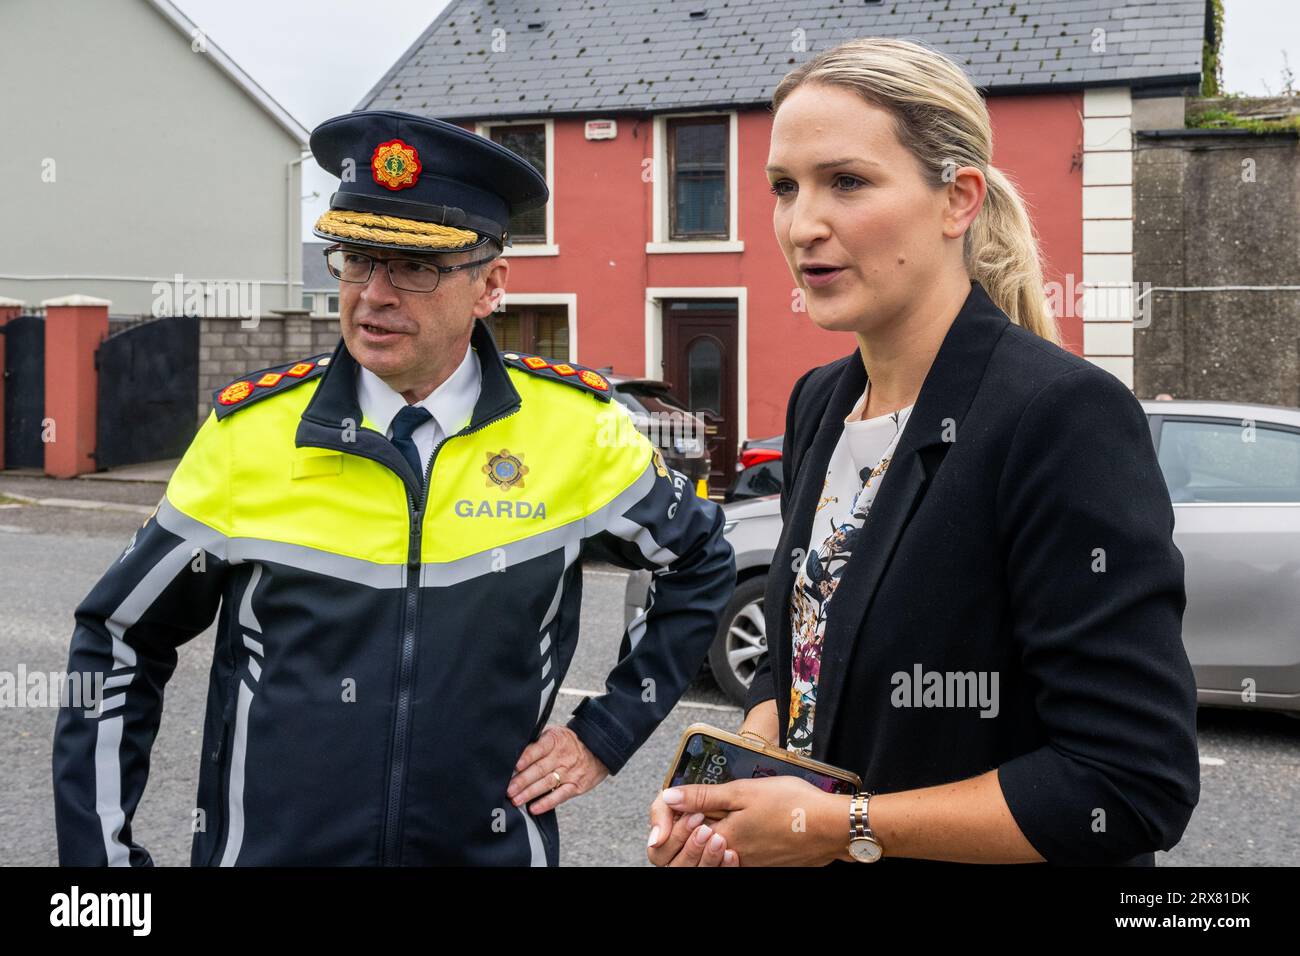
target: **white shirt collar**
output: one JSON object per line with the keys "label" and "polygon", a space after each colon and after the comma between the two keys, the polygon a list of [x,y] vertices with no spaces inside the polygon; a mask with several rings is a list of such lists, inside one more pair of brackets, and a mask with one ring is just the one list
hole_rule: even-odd
{"label": "white shirt collar", "polygon": [[[465,357],[452,375],[421,401],[415,404],[429,410],[444,436],[450,436],[462,429],[471,418],[481,388],[481,370],[478,358],[472,347],[467,346]],[[385,383],[379,376],[358,363],[359,370],[357,388],[358,399],[363,415],[374,423],[377,429],[387,436],[392,422],[399,411],[408,404],[404,397]]]}

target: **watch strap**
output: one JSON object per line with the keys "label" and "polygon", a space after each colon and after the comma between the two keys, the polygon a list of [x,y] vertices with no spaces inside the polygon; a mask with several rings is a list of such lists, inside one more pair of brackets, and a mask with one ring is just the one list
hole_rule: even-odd
{"label": "watch strap", "polygon": [[869,799],[872,793],[865,791],[854,794],[850,807],[850,840],[864,837],[876,840],[875,836],[869,825]]}
{"label": "watch strap", "polygon": [[869,820],[869,799],[872,793],[868,791],[853,793],[850,805],[850,834],[849,845],[850,853],[855,859],[859,859],[853,852],[854,846],[860,842],[869,842],[877,847],[877,860],[882,849],[879,841],[870,827]]}

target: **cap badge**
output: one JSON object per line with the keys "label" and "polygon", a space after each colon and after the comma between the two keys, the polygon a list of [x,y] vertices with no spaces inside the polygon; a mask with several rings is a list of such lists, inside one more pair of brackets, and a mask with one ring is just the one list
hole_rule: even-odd
{"label": "cap badge", "polygon": [[387,189],[396,191],[414,186],[422,169],[416,149],[400,139],[396,139],[377,145],[372,158],[373,179]]}

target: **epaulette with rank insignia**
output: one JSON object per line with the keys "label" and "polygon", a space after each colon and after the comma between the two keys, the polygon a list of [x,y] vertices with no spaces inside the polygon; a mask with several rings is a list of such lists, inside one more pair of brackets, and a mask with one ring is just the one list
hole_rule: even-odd
{"label": "epaulette with rank insignia", "polygon": [[596,371],[574,363],[562,362],[554,363],[540,356],[524,355],[509,351],[501,353],[505,364],[541,377],[563,382],[595,396],[606,402],[611,400],[611,384],[603,375]]}
{"label": "epaulette with rank insignia", "polygon": [[213,408],[219,420],[268,396],[279,393],[324,373],[330,361],[330,353],[325,353],[313,357],[252,372],[213,392]]}

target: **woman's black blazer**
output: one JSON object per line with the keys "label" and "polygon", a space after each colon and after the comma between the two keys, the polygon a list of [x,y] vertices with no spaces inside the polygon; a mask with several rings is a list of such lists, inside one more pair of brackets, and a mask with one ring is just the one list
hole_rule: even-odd
{"label": "woman's black blazer", "polygon": [[[868,791],[895,792],[962,780],[996,768],[1008,807],[1026,838],[1049,863],[1153,865],[1155,851],[1178,842],[1199,797],[1195,682],[1180,635],[1185,598],[1183,557],[1172,541],[1173,513],[1144,412],[1130,390],[1112,374],[1010,322],[978,283],[974,282],[930,369],[865,524],[865,545],[855,549],[829,606],[814,718],[813,757],[859,773]],[[784,440],[783,529],[764,595],[769,656],[755,676],[746,708],[775,697],[784,747],[791,689],[790,597],[831,453],[868,379],[858,352],[803,375],[790,396]],[[955,706],[982,671],[988,690],[997,674],[997,707]],[[920,690],[933,670],[953,693],[926,701]]]}

